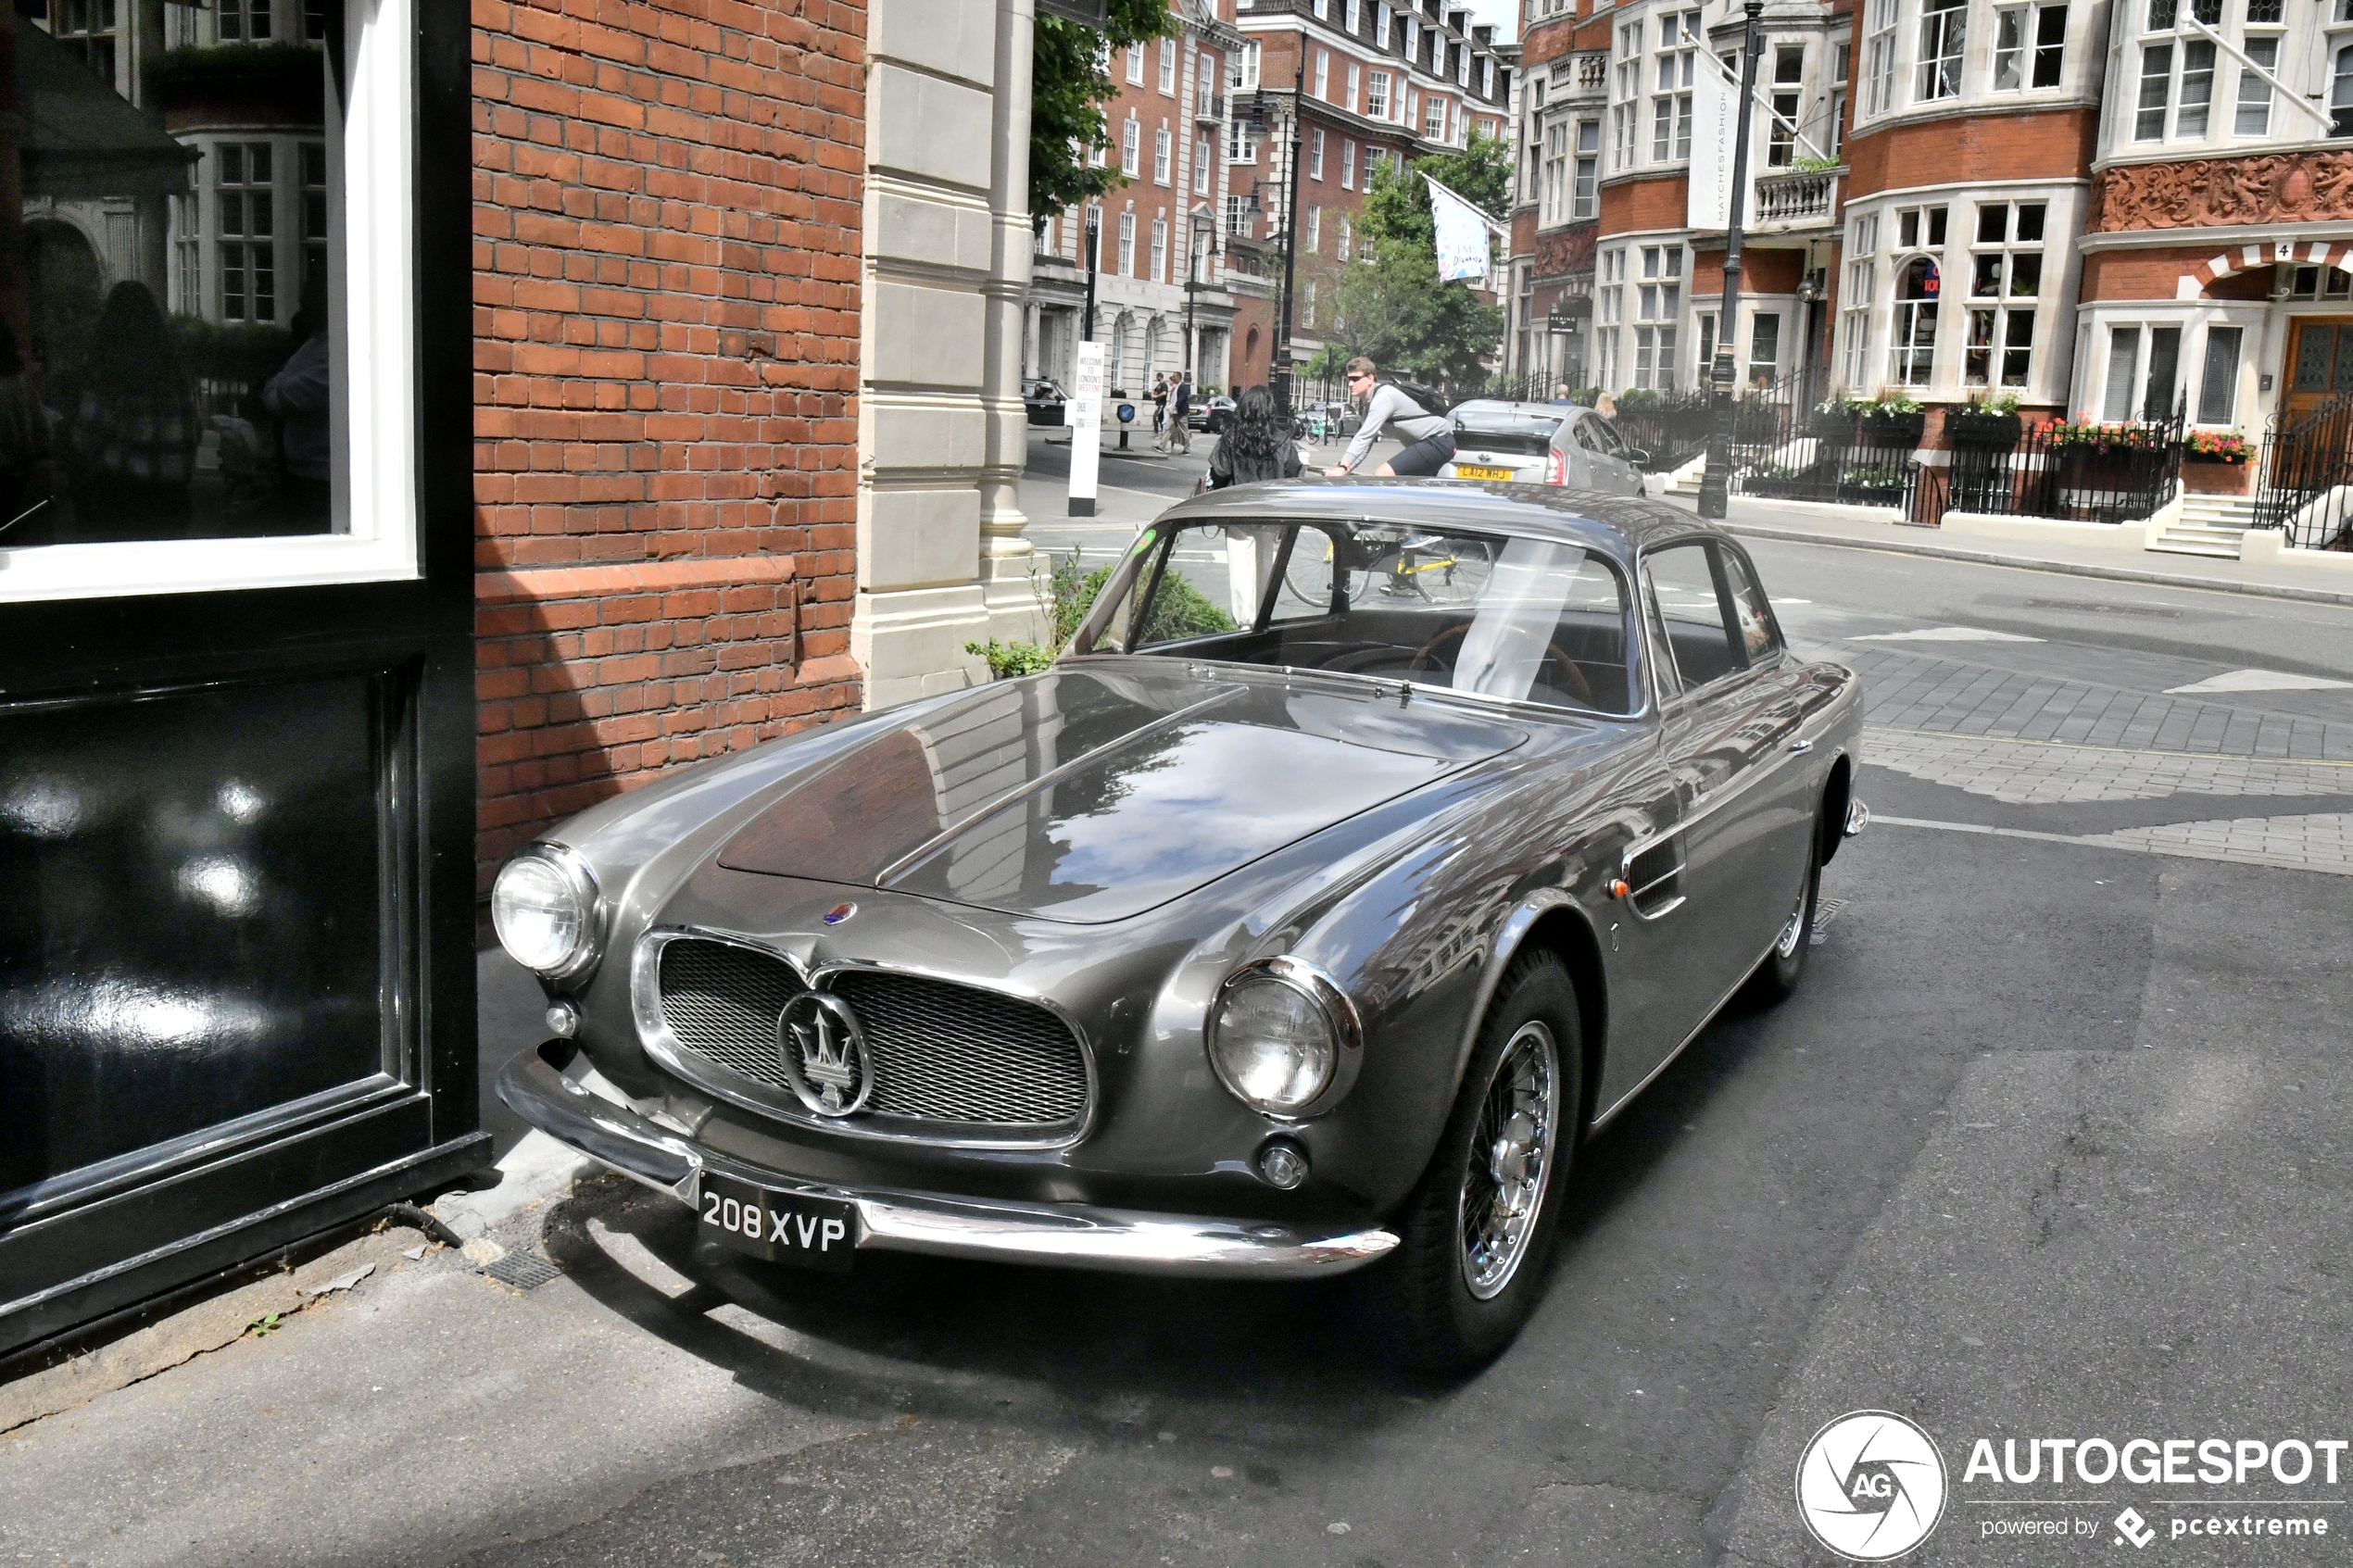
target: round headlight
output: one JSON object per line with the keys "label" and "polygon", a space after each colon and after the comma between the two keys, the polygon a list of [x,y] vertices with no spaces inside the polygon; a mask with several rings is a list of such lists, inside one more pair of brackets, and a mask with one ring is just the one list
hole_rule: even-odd
{"label": "round headlight", "polygon": [[494,925],[503,947],[519,964],[545,974],[557,977],[580,969],[593,958],[601,934],[598,895],[593,879],[577,858],[551,847],[536,846],[519,854],[503,868],[495,881],[491,902]]}
{"label": "round headlight", "polygon": [[1280,1116],[1298,1114],[1330,1087],[1340,1065],[1340,1041],[1330,1010],[1314,989],[1267,967],[1246,971],[1225,986],[1211,1020],[1210,1053],[1222,1081],[1239,1099],[1264,1112]]}

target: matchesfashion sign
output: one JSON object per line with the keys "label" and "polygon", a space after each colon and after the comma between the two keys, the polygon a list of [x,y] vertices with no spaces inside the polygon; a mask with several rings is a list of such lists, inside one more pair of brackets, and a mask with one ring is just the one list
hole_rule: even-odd
{"label": "matchesfashion sign", "polygon": [[1877,1563],[1906,1556],[1940,1531],[1964,1530],[1976,1542],[2077,1540],[2087,1549],[2136,1551],[2171,1542],[2192,1542],[2212,1553],[2235,1542],[2282,1547],[2302,1539],[2317,1549],[2347,1533],[2353,1440],[2333,1437],[2108,1436],[1973,1438],[1957,1479],[1949,1477],[1940,1446],[1920,1424],[1893,1411],[1859,1411],[1837,1417],[1818,1430],[1802,1451],[1795,1478],[1796,1509],[1808,1534],[1825,1549],[1849,1561]]}

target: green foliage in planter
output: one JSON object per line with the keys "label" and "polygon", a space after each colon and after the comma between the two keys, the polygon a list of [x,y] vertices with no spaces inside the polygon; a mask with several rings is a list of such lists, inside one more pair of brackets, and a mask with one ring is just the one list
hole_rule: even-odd
{"label": "green foliage in planter", "polygon": [[984,659],[995,678],[1005,679],[1035,673],[1050,668],[1054,657],[1034,644],[1019,641],[1004,643],[993,638],[986,643],[967,642],[965,652]]}

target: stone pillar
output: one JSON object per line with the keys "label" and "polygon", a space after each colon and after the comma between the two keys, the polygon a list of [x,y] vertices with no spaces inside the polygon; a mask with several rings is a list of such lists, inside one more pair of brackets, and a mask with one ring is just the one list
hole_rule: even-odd
{"label": "stone pillar", "polygon": [[875,0],[869,11],[866,116],[868,141],[862,219],[857,583],[850,650],[864,671],[867,705],[876,708],[987,679],[985,667],[964,648],[993,634],[1034,638],[1040,616],[997,615],[991,583],[1010,572],[1026,602],[1026,546],[1013,490],[1026,453],[1019,381],[1021,304],[1030,268],[1026,207],[1032,0]]}

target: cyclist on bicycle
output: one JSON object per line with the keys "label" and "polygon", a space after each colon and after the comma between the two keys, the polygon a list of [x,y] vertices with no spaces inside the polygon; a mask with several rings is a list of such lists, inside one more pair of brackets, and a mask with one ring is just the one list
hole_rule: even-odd
{"label": "cyclist on bicycle", "polygon": [[1390,425],[1408,445],[1387,462],[1373,470],[1374,476],[1433,477],[1455,455],[1451,424],[1444,417],[1431,413],[1393,383],[1378,383],[1375,362],[1361,355],[1349,360],[1344,375],[1351,396],[1367,398],[1365,415],[1340,464],[1325,469],[1326,477],[1342,477],[1353,472],[1367,454],[1374,439]]}

